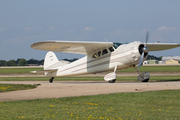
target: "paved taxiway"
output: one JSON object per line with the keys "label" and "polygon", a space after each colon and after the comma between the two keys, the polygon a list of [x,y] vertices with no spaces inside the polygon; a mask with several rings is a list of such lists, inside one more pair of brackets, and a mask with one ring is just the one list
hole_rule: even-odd
{"label": "paved taxiway", "polygon": [[99,81],[101,82],[93,81],[55,81],[52,83],[47,82],[49,81],[0,81],[0,83],[20,84],[42,84],[35,89],[8,92],[0,93],[0,102],[4,101],[21,100],[35,99],[50,98],[68,97],[75,96],[89,95],[106,94],[110,93],[127,92],[135,92],[150,91],[161,90],[176,89],[180,89],[180,82],[150,82],[146,83],[138,82],[124,82],[108,83],[105,81]]}

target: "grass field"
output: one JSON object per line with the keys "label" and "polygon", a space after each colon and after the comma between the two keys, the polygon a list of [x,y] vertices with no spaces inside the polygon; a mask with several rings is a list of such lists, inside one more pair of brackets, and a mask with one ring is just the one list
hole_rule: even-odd
{"label": "grass field", "polygon": [[34,71],[37,70],[35,71],[39,70],[43,70],[43,68],[0,68],[0,74],[21,74],[28,73],[29,75],[30,71]]}
{"label": "grass field", "polygon": [[37,87],[39,85],[31,85],[17,84],[0,84],[0,92],[6,92],[10,91],[23,90],[32,89]]}
{"label": "grass field", "polygon": [[96,119],[101,120],[101,119],[108,120],[150,120],[154,119],[159,120],[178,120],[180,117],[180,90],[167,90],[163,91],[149,92],[127,93],[120,93],[104,95],[87,96],[75,97],[64,98],[54,99],[30,100],[20,101],[0,102],[0,119],[4,120],[19,119],[24,119],[29,120],[33,119],[44,120],[48,119],[67,120],[92,120]]}
{"label": "grass field", "polygon": [[[0,102],[0,120],[23,119],[29,120],[33,119],[42,120],[51,119],[60,120],[58,119],[65,120],[101,120],[101,119],[108,120],[141,120],[148,119],[150,120],[154,119],[159,120],[171,120],[169,119],[178,120],[180,117],[180,90],[165,90],[163,91],[144,92],[130,93],[120,93],[103,95],[72,97],[53,99],[46,99],[28,100],[18,101]],[[140,71],[159,72],[180,72],[179,66],[143,66]],[[35,70],[42,70],[42,68],[0,68],[0,74],[25,74]],[[50,79],[46,77],[1,77],[0,81],[47,81]],[[104,81],[102,77],[61,77],[59,78],[55,78],[54,81]],[[180,76],[151,76],[150,81],[180,81]],[[137,81],[137,76],[129,76],[125,77],[123,76],[121,77],[117,77],[117,81]],[[129,68],[120,72],[135,72],[134,68]],[[7,89],[9,85],[4,85],[0,84],[0,88]],[[21,85],[20,86],[16,86],[18,90]]]}
{"label": "grass field", "polygon": [[[180,72],[180,66],[172,65],[174,66],[142,66],[140,70],[140,71],[144,72],[148,72],[146,71],[151,72]],[[27,73],[25,74],[30,74],[30,70],[31,71],[43,70],[43,68],[0,68],[0,74],[22,74]],[[134,68],[128,68],[130,69],[126,69],[118,71],[119,72],[136,72]]]}
{"label": "grass field", "polygon": [[[49,81],[49,78],[47,77],[0,77],[0,81]],[[54,81],[104,81],[104,78],[102,77],[58,77],[60,78],[55,78]],[[180,76],[151,76],[150,79],[150,81],[180,81]],[[117,80],[115,81],[138,81],[137,78],[137,76],[120,76],[122,77],[117,77]]]}
{"label": "grass field", "polygon": [[[142,72],[180,72],[180,66],[176,65],[178,66],[175,65],[173,66],[142,66],[139,70]],[[134,68],[130,68],[126,69],[118,71],[119,72],[136,72]]]}

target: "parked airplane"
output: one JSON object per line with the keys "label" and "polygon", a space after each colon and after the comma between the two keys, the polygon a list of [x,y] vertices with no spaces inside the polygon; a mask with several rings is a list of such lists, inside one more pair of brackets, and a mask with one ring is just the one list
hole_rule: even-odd
{"label": "parked airplane", "polygon": [[[128,43],[103,42],[91,42],[69,41],[48,41],[38,42],[31,45],[31,48],[49,51],[46,55],[45,57],[44,66],[44,70],[40,71],[32,71],[32,73],[40,73],[44,72],[47,77],[50,77],[49,82],[51,83],[55,77],[67,76],[71,76],[84,74],[95,73],[106,71],[113,71],[105,76],[103,80],[113,83],[116,81],[116,70],[120,70],[125,69],[130,67],[134,67],[139,74],[138,79],[142,81],[143,82],[148,82],[150,77],[149,73],[148,72],[142,73],[140,73],[136,67],[136,65],[141,68],[143,61],[147,58],[149,50],[150,51],[157,51],[175,48],[180,46],[180,44],[172,43],[147,43],[148,41],[148,31],[146,37],[146,42],[142,43],[139,41]],[[80,54],[83,54],[88,55],[74,62],[68,64],[58,60],[56,56],[52,51],[56,52],[60,52]]]}

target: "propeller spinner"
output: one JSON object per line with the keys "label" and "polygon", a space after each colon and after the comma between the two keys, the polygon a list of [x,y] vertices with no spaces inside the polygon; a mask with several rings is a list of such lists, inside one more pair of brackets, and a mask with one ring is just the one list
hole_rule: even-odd
{"label": "propeller spinner", "polygon": [[143,48],[141,48],[142,54],[139,60],[138,65],[139,69],[142,65],[143,59],[144,59],[144,55],[148,53],[148,49],[147,44],[149,36],[149,32],[147,30],[146,36],[146,40],[145,44]]}

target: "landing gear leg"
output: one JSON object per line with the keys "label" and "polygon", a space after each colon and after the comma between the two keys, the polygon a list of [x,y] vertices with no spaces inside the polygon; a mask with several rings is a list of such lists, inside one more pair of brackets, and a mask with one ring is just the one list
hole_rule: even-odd
{"label": "landing gear leg", "polygon": [[115,72],[116,72],[117,66],[115,66],[114,72],[107,74],[104,78],[104,80],[109,82],[110,83],[114,83],[116,80],[117,76]]}
{"label": "landing gear leg", "polygon": [[54,78],[55,77],[53,77],[49,79],[49,82],[52,83]]}
{"label": "landing gear leg", "polygon": [[134,65],[135,70],[138,72],[139,76],[138,75],[137,79],[143,82],[148,82],[150,78],[150,74],[147,72],[141,73]]}

